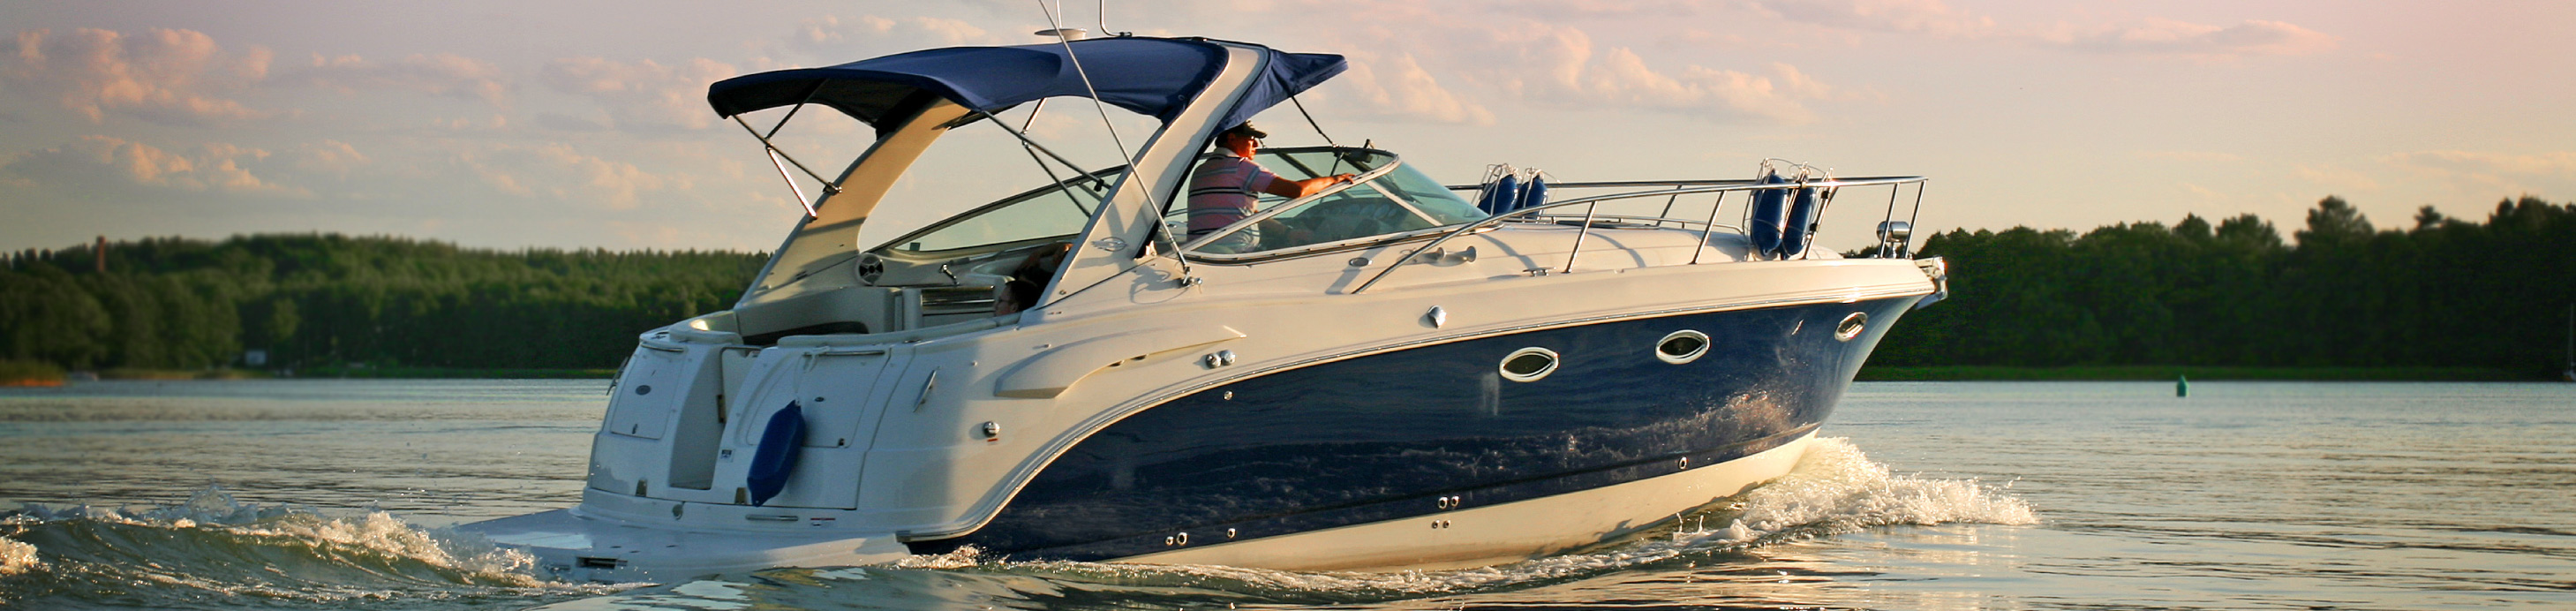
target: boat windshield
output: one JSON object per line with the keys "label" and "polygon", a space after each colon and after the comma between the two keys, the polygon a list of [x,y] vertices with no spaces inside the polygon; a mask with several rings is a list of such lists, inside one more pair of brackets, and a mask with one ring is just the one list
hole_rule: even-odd
{"label": "boat windshield", "polygon": [[[1283,179],[1300,180],[1346,173],[1361,175],[1361,183],[1336,192],[1309,199],[1266,218],[1250,219],[1201,235],[1213,239],[1193,240],[1193,255],[1225,255],[1259,253],[1344,242],[1358,243],[1377,237],[1470,222],[1487,216],[1472,204],[1412,167],[1403,165],[1391,152],[1361,148],[1308,147],[1262,150],[1253,160]],[[1178,235],[1188,235],[1186,206],[1176,205],[1166,216],[1167,225]],[[1266,211],[1291,202],[1286,198],[1260,193],[1256,209]]]}

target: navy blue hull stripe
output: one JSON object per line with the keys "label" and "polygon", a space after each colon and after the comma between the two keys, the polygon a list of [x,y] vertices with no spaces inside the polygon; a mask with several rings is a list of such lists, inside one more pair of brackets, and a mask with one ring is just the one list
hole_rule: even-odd
{"label": "navy blue hull stripe", "polygon": [[[1109,425],[1065,451],[1031,480],[991,522],[963,537],[910,543],[918,553],[939,553],[964,545],[1022,558],[1104,559],[1162,551],[1164,536],[1190,531],[1192,545],[1221,540],[1228,527],[1242,540],[1436,513],[1433,497],[1461,495],[1471,507],[1559,494],[1671,474],[1684,456],[1694,465],[1713,465],[1773,447],[1817,429],[1884,330],[1920,296],[1695,313],[1564,326],[1411,347],[1267,373],[1183,395]],[[1523,383],[1502,378],[1497,367],[1507,355],[1532,346],[1560,354],[1558,369],[1543,379]],[[1683,365],[1655,358],[1655,343],[1683,328],[1711,338],[1709,354]],[[1870,323],[1850,342],[1834,338],[1836,324],[1854,313],[1867,313]]]}
{"label": "navy blue hull stripe", "polygon": [[[1191,534],[1187,545],[1197,547],[1221,543],[1304,533],[1351,525],[1432,516],[1449,511],[1573,493],[1679,473],[1685,457],[1692,469],[1705,468],[1779,447],[1816,430],[1814,424],[1796,431],[1720,450],[1658,458],[1613,468],[1468,490],[1442,490],[1399,499],[1341,507],[1318,508],[1308,512],[1260,518],[1233,523],[1207,525],[1180,531],[1138,533],[1108,541],[1009,553],[1009,557],[1093,561],[1113,559],[1179,549],[1168,538],[1182,531]],[[1434,499],[1450,495],[1461,496],[1461,502],[1450,510],[1439,509]],[[1230,529],[1236,533],[1230,540],[1225,533]]]}

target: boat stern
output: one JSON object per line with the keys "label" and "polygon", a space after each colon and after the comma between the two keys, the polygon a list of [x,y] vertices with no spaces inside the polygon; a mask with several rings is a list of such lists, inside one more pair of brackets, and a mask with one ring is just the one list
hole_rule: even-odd
{"label": "boat stern", "polygon": [[611,583],[672,582],[710,574],[747,571],[780,566],[852,566],[892,562],[909,556],[907,548],[890,533],[860,536],[843,533],[770,533],[681,529],[586,515],[568,508],[462,525],[458,531],[479,535],[497,545],[531,554],[537,575],[563,581]]}

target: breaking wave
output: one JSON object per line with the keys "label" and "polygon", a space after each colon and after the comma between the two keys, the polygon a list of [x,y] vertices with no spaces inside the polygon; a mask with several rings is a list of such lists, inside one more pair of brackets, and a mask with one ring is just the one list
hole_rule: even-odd
{"label": "breaking wave", "polygon": [[0,605],[34,608],[121,607],[197,607],[212,599],[280,603],[292,606],[359,602],[439,601],[443,604],[486,598],[594,596],[616,590],[612,587],[549,583],[531,574],[532,559],[523,553],[497,547],[477,536],[422,528],[380,511],[352,517],[331,517],[298,505],[264,506],[239,502],[219,487],[209,487],[179,505],[151,507],[29,507],[0,515]]}

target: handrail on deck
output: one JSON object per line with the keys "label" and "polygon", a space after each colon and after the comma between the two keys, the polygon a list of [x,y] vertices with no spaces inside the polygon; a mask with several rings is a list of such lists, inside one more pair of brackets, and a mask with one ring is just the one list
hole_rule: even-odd
{"label": "handrail on deck", "polygon": [[[1714,221],[1726,192],[1805,188],[1838,189],[1844,187],[1887,186],[1891,189],[1889,216],[1891,221],[1896,194],[1900,185],[1928,183],[1928,178],[1920,176],[1897,176],[1830,179],[1788,183],[1765,183],[1749,180],[1705,180],[1550,183],[1550,189],[1652,186],[1669,186],[1673,188],[1612,194],[1574,199],[1495,213],[1483,219],[1465,224],[1411,251],[1349,292],[1354,295],[1363,292],[1399,268],[1416,260],[1421,253],[1432,251],[1453,238],[1512,219],[1533,216],[1538,212],[1577,205],[1587,205],[1584,222],[1576,240],[1575,249],[1569,252],[1565,270],[1570,273],[1584,238],[1589,233],[1594,210],[1600,202],[1625,199],[1719,192],[1719,204],[1712,206],[1708,220],[1702,223],[1701,250],[1717,226]],[[1921,189],[1918,185],[1914,214],[1919,216]],[[1475,189],[1479,186],[1446,186],[1454,190]],[[1690,224],[1692,220],[1655,217]],[[1699,262],[1695,252],[1692,264]]]}

